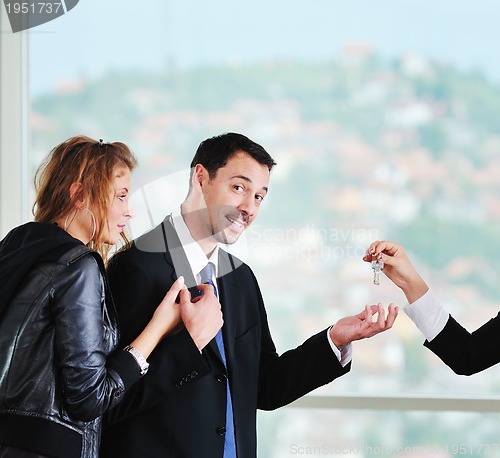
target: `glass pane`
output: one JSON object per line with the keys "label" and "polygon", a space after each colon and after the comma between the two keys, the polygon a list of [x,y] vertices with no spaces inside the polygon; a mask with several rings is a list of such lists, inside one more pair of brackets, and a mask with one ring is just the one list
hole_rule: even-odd
{"label": "glass pane", "polygon": [[[344,316],[360,312],[366,303],[405,304],[404,296],[383,276],[380,286],[373,286],[371,267],[360,260],[365,248],[376,238],[401,241],[447,308],[472,331],[499,311],[500,284],[496,266],[499,258],[500,194],[500,116],[498,3],[489,0],[351,1],[324,0],[312,2],[256,0],[252,2],[156,0],[136,2],[85,0],[59,18],[30,31],[30,51],[32,172],[46,153],[62,139],[81,133],[107,141],[120,140],[130,144],[141,161],[135,176],[135,219],[130,229],[135,237],[163,219],[186,196],[188,166],[200,140],[226,131],[241,132],[265,146],[279,164],[272,174],[270,192],[258,219],[235,250],[254,268],[263,292],[275,341],[281,353]],[[317,391],[324,393],[498,393],[497,368],[469,378],[457,377],[422,346],[423,337],[402,314],[391,332],[355,344],[352,373]]]}
{"label": "glass pane", "polygon": [[334,456],[367,458],[375,456],[382,456],[416,458],[450,458],[460,456],[479,456],[492,458],[500,456],[497,427],[499,419],[499,414],[443,412],[402,412],[351,410],[334,410],[296,409],[287,408],[274,412],[259,412],[259,455],[271,458],[288,458],[292,456]]}

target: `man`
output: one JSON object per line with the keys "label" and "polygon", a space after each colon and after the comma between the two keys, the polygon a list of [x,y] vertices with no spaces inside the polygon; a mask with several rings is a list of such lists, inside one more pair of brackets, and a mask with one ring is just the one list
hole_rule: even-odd
{"label": "man", "polygon": [[[170,215],[157,227],[134,242],[131,248],[116,255],[110,263],[109,276],[120,319],[123,342],[128,342],[151,316],[155,306],[177,276],[183,275],[188,286],[211,282],[222,308],[224,322],[221,335],[206,335],[201,339],[186,326],[176,334],[166,338],[149,358],[150,370],[111,415],[103,437],[103,457],[134,457],[251,458],[256,456],[256,409],[272,410],[286,404],[348,372],[350,368],[350,342],[374,335],[391,327],[398,310],[390,304],[387,320],[381,305],[368,307],[359,315],[342,319],[330,329],[324,329],[293,350],[278,356],[268,326],[266,312],[257,281],[248,266],[219,248],[219,242],[232,245],[255,219],[268,190],[270,172],[275,163],[263,147],[240,134],[230,133],[202,141],[191,164],[190,190],[179,211]],[[203,322],[203,308],[195,308],[201,313],[196,318]],[[192,328],[193,316],[183,318]],[[372,314],[378,314],[377,320],[372,322]]]}

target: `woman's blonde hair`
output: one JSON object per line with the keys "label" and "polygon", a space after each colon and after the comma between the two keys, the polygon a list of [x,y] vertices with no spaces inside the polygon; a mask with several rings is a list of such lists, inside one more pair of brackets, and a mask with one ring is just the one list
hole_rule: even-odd
{"label": "woman's blonde hair", "polygon": [[[122,167],[127,168],[131,171],[137,166],[137,160],[126,144],[119,142],[105,143],[80,135],[68,139],[57,146],[50,152],[36,172],[34,180],[36,197],[33,207],[34,221],[52,223],[70,214],[75,208],[76,200],[83,200],[87,206],[91,205],[98,223],[96,232],[90,244],[105,260],[110,248],[102,239],[103,229],[107,223],[107,209],[110,203],[110,194],[113,190],[116,168]],[[80,183],[79,191],[75,196],[70,196],[70,188],[73,183]],[[126,236],[122,234],[123,239],[127,241]]]}

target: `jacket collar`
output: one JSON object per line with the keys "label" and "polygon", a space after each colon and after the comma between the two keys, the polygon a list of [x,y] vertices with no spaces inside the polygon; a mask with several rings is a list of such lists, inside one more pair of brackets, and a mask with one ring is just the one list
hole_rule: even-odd
{"label": "jacket collar", "polygon": [[[233,325],[238,309],[237,299],[238,295],[238,290],[233,273],[243,262],[219,248],[218,263],[218,272],[219,300],[222,306],[224,318],[223,334],[229,371],[231,370],[234,352],[234,341],[236,329]],[[196,281],[180,240],[170,220],[169,214],[161,224],[154,229],[149,241],[137,239],[136,244],[140,244],[140,250],[148,246],[150,252],[153,247],[160,248],[166,263],[172,266],[172,280],[175,281],[180,275],[184,276],[186,285],[190,290],[193,297],[197,294]],[[209,345],[210,351],[215,354],[222,365],[216,342],[213,338]]]}

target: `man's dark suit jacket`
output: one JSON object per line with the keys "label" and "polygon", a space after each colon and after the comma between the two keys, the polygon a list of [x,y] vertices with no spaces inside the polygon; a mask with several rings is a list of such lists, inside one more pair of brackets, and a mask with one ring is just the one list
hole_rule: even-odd
{"label": "man's dark suit jacket", "polygon": [[[269,330],[265,309],[257,281],[249,266],[220,249],[219,262],[219,274],[226,272],[218,281],[220,299],[224,320],[223,330],[228,368],[226,373],[214,340],[200,353],[186,329],[165,338],[151,354],[149,371],[127,394],[123,401],[106,416],[101,451],[103,458],[137,458],[141,457],[176,458],[222,458],[223,454],[226,396],[225,381],[229,377],[233,401],[236,443],[238,458],[254,458],[256,454],[256,409],[272,410],[284,405],[348,372],[351,366],[342,367],[329,344],[325,329],[307,340],[297,348],[278,355]],[[163,223],[134,242],[131,248],[115,255],[110,262],[109,278],[120,321],[122,346],[128,345],[142,331],[173,282],[178,276],[183,275],[188,286],[193,286],[195,281],[175,230],[167,218]],[[283,301],[287,300],[288,292],[283,292]]]}
{"label": "man's dark suit jacket", "polygon": [[464,328],[451,316],[449,318],[443,330],[431,341],[425,341],[424,345],[430,349],[438,356],[456,373],[462,375],[471,375],[484,370],[500,362],[500,313],[495,317],[487,322],[475,331],[470,333]]}

